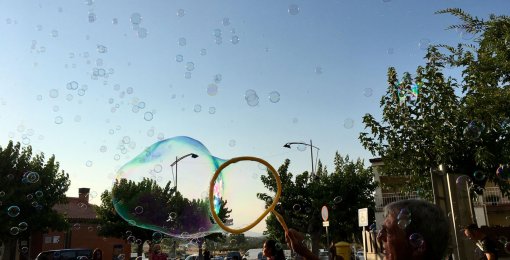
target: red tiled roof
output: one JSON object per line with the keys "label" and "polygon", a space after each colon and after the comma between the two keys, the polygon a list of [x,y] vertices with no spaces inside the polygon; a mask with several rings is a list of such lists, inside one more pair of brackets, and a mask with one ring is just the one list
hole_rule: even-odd
{"label": "red tiled roof", "polygon": [[65,215],[67,219],[71,220],[86,219],[96,219],[97,215],[93,204],[90,204],[82,199],[74,197],[68,197],[68,204],[58,204],[53,207],[56,211],[60,213]]}

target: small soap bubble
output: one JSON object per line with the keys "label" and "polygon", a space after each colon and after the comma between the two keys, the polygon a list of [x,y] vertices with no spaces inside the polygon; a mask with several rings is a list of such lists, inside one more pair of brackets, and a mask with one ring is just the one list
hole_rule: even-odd
{"label": "small soap bubble", "polygon": [[85,164],[86,164],[87,167],[91,167],[93,164],[93,162],[89,160],[87,160]]}
{"label": "small soap bubble", "polygon": [[183,60],[183,55],[179,55],[181,54],[177,55],[176,56],[175,60],[178,62],[182,62]]}
{"label": "small soap bubble", "polygon": [[214,81],[217,85],[218,84],[222,81],[222,74],[216,74],[214,77]]}
{"label": "small soap bubble", "polygon": [[54,123],[57,124],[62,124],[63,122],[63,118],[60,116],[56,116],[58,117],[55,117]]}
{"label": "small soap bubble", "polygon": [[184,9],[179,9],[176,14],[178,17],[184,17],[186,13]]}
{"label": "small soap bubble", "polygon": [[162,240],[163,236],[162,233],[158,232],[154,232],[152,236],[152,240],[157,243],[158,243]]}
{"label": "small soap bubble", "polygon": [[186,38],[182,37],[178,39],[178,42],[179,46],[186,46],[187,42]]}
{"label": "small soap bubble", "polygon": [[280,93],[276,91],[271,91],[273,92],[270,92],[268,97],[270,102],[274,103],[278,103],[280,100]]}
{"label": "small soap bubble", "polygon": [[323,68],[320,66],[316,66],[314,70],[316,74],[320,74],[319,75],[323,73]]}
{"label": "small soap bubble", "polygon": [[222,36],[222,32],[221,29],[215,29],[213,35],[217,37],[221,37]]}
{"label": "small soap bubble", "polygon": [[294,212],[298,212],[301,211],[301,206],[299,204],[295,204],[294,206],[293,204],[293,208]]}
{"label": "small soap bubble", "polygon": [[496,172],[496,176],[500,179],[504,181],[506,181],[509,179],[510,175],[510,165],[508,164],[502,164],[497,168]]}
{"label": "small soap bubble", "polygon": [[136,206],[135,210],[135,214],[139,215],[143,213],[143,207],[141,206]]}
{"label": "small soap bubble", "polygon": [[142,18],[141,14],[137,13],[133,13],[130,18],[130,20],[133,25],[137,25],[141,23],[142,22]]}
{"label": "small soap bubble", "polygon": [[290,4],[292,5],[289,5],[288,9],[288,13],[291,15],[295,15],[299,14],[300,10],[299,6],[295,4]]}
{"label": "small soap bubble", "polygon": [[387,50],[387,54],[392,55],[394,53],[394,49],[392,48],[388,48]]}
{"label": "small soap bubble", "polygon": [[369,97],[372,96],[373,92],[373,89],[371,88],[365,88],[363,92],[363,94],[365,97]]}
{"label": "small soap bubble", "polygon": [[0,191],[0,198],[5,196],[5,191]]}
{"label": "small soap bubble", "polygon": [[405,218],[398,220],[398,223],[397,223],[400,228],[402,229],[406,229],[407,227],[410,223],[411,222],[410,219]]}
{"label": "small soap bubble", "polygon": [[76,81],[70,81],[72,82],[68,82],[66,86],[67,89],[70,90],[74,90],[78,89],[79,85]]}
{"label": "small soap bubble", "polygon": [[191,79],[192,75],[192,73],[188,71],[187,72],[186,71],[184,75],[185,79]]}
{"label": "small soap bubble", "polygon": [[56,89],[51,89],[49,93],[49,96],[52,98],[57,98],[59,95],[59,91]]}
{"label": "small soap bubble", "polygon": [[19,229],[18,227],[11,227],[10,230],[10,234],[13,235],[18,235],[20,230]]}
{"label": "small soap bubble", "polygon": [[233,139],[229,141],[229,146],[232,147],[236,146],[236,140],[233,140]]}
{"label": "small soap bubble", "polygon": [[194,112],[198,113],[201,112],[202,108],[201,105],[197,104],[194,106]]}
{"label": "small soap bubble", "polygon": [[485,173],[479,170],[478,170],[474,172],[473,175],[474,179],[477,181],[483,181],[486,177]]}
{"label": "small soap bubble", "polygon": [[344,128],[349,129],[353,128],[354,124],[354,120],[349,118],[347,119],[345,119],[344,122]]}
{"label": "small soap bubble", "polygon": [[96,20],[96,14],[94,12],[90,12],[88,15],[88,19],[89,23],[94,23]]}
{"label": "small soap bubble", "polygon": [[30,171],[32,172],[27,172],[25,177],[26,177],[28,182],[31,183],[35,183],[39,181],[40,177],[38,173],[36,172]]}
{"label": "small soap bubble", "polygon": [[421,247],[424,243],[424,239],[422,235],[418,233],[414,233],[409,236],[409,241],[412,246],[416,248]]}
{"label": "small soap bubble", "polygon": [[214,107],[209,107],[209,114],[215,114],[216,112],[216,108]]}
{"label": "small soap bubble", "polygon": [[9,217],[17,217],[20,213],[20,208],[18,206],[12,205],[14,206],[10,206],[7,210],[7,213]]}
{"label": "small soap bubble", "polygon": [[43,192],[39,190],[35,192],[35,196],[38,198],[42,197],[43,196]]}
{"label": "small soap bubble", "polygon": [[151,112],[145,112],[144,115],[144,119],[147,121],[151,121],[153,118],[153,113]]}
{"label": "small soap bubble", "polygon": [[186,70],[191,71],[193,71],[195,68],[195,66],[193,62],[187,62],[186,65]]}
{"label": "small soap bubble", "polygon": [[224,17],[222,20],[222,24],[225,26],[229,26],[230,24],[230,19],[228,17]]}
{"label": "small soap bubble", "polygon": [[338,196],[334,198],[333,202],[336,204],[340,203],[341,201],[342,203],[342,197]]}
{"label": "small soap bubble", "polygon": [[112,20],[112,24],[117,25],[118,23],[118,19],[117,18],[113,18]]}
{"label": "small soap bubble", "polygon": [[32,194],[27,194],[26,196],[27,200],[32,200],[34,198]]}
{"label": "small soap bubble", "polygon": [[429,39],[423,38],[423,40],[422,38],[418,44],[418,47],[422,50],[427,50],[431,43]]}
{"label": "small soap bubble", "polygon": [[51,35],[51,36],[55,38],[58,37],[59,34],[57,30],[52,30]]}
{"label": "small soap bubble", "polygon": [[134,243],[136,239],[133,235],[129,235],[131,236],[128,236],[126,240],[127,240],[128,243]]}
{"label": "small soap bubble", "polygon": [[[138,245],[140,245],[144,242],[140,239],[136,239],[135,243]],[[141,260],[143,259],[138,259]]]}
{"label": "small soap bubble", "polygon": [[207,54],[207,50],[206,49],[202,49],[201,48],[200,53],[201,56],[205,56]]}
{"label": "small soap bubble", "polygon": [[138,38],[139,38],[143,39],[147,37],[148,33],[147,29],[145,28],[140,28],[137,30],[137,34]]}
{"label": "small soap bubble", "polygon": [[80,223],[76,223],[73,225],[73,229],[75,230],[79,230],[81,227]]}
{"label": "small soap bubble", "polygon": [[107,47],[103,45],[97,45],[97,51],[100,53],[106,53],[107,51]]}
{"label": "small soap bubble", "polygon": [[463,176],[459,176],[456,180],[456,184],[459,185],[465,185],[467,183],[472,183],[472,181],[469,176],[465,175],[461,175]]}
{"label": "small soap bubble", "polygon": [[475,121],[470,121],[466,127],[465,127],[463,132],[464,136],[470,139],[475,139],[479,138],[484,128],[483,124],[479,122]]}
{"label": "small soap bubble", "polygon": [[24,254],[27,254],[29,251],[28,247],[25,246],[21,248],[21,252]]}
{"label": "small soap bubble", "polygon": [[240,40],[238,36],[234,35],[233,37],[232,35],[231,42],[233,44],[238,44]]}
{"label": "small soap bubble", "polygon": [[248,105],[253,107],[258,105],[259,103],[259,98],[255,90],[250,89],[245,92],[245,99]]}
{"label": "small soap bubble", "polygon": [[222,37],[221,36],[217,36],[216,38],[215,36],[215,42],[217,45],[221,45],[222,43]]}
{"label": "small soap bubble", "polygon": [[297,146],[297,150],[301,151],[305,151],[307,148],[307,146],[303,144],[298,144]]}
{"label": "small soap bubble", "polygon": [[125,255],[124,254],[120,254],[117,256],[117,260],[125,260]]}
{"label": "small soap bubble", "polygon": [[207,94],[210,96],[215,96],[217,94],[218,90],[218,86],[215,84],[209,84],[207,88]]}

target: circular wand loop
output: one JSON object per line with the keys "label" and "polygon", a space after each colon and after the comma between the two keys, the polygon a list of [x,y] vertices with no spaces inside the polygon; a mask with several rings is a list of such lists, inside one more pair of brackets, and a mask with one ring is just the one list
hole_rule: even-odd
{"label": "circular wand loop", "polygon": [[[278,221],[286,232],[288,231],[287,226],[283,218],[280,214],[275,211],[275,207],[278,202],[281,195],[282,186],[280,178],[276,170],[266,161],[257,157],[247,156],[233,158],[220,165],[211,179],[209,189],[209,203],[210,209],[212,216],[217,224],[224,230],[230,233],[235,234],[240,234],[245,232],[249,230],[255,226],[270,212],[274,214]],[[241,161],[247,161],[245,160],[258,162],[266,166],[268,170],[272,173],[275,179],[277,187],[277,191],[272,203],[255,221],[245,227],[238,229],[234,229],[227,226],[221,221],[216,212],[214,206],[214,190],[215,182],[220,173],[229,165]]]}

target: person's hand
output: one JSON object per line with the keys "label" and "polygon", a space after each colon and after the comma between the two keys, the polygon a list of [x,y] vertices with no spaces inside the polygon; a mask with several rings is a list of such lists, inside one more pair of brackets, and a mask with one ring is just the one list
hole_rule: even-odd
{"label": "person's hand", "polygon": [[290,229],[285,233],[286,241],[289,247],[298,254],[304,257],[305,259],[310,260],[318,260],[318,257],[313,254],[305,245],[303,242],[304,238],[302,234],[295,230],[291,229]]}

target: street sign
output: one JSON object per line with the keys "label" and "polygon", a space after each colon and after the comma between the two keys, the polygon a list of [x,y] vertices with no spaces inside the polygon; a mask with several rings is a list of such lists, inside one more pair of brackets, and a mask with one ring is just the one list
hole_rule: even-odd
{"label": "street sign", "polygon": [[368,208],[360,208],[362,209],[358,209],[358,223],[359,227],[369,226],[368,225]]}
{"label": "street sign", "polygon": [[328,210],[327,206],[323,206],[321,210],[321,213],[323,221],[328,221]]}
{"label": "street sign", "polygon": [[323,227],[328,227],[329,225],[329,221],[324,221],[323,223]]}

